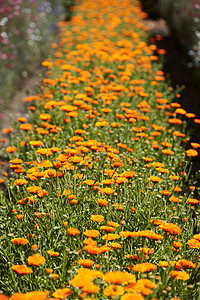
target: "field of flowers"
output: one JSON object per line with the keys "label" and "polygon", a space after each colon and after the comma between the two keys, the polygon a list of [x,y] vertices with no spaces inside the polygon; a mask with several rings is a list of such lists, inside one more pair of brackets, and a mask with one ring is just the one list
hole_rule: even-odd
{"label": "field of flowers", "polygon": [[1,300],[38,299],[140,299],[199,299],[200,262],[199,257],[200,242],[199,189],[189,174],[189,161],[198,154],[199,143],[190,143],[186,127],[186,120],[199,127],[200,121],[194,114],[183,110],[178,102],[180,95],[165,82],[160,61],[165,51],[157,48],[154,42],[162,37],[157,36],[148,43],[148,30],[142,21],[146,16],[137,0],[84,0],[76,6],[75,14],[69,23],[59,22],[60,42],[51,44],[55,55],[43,61],[42,65],[47,69],[40,93],[23,99],[29,105],[30,119],[19,117],[15,128],[4,128],[1,143],[9,159],[11,177],[5,173],[0,180],[1,185],[6,184],[8,191],[7,199],[1,192],[0,221],[0,278]]}

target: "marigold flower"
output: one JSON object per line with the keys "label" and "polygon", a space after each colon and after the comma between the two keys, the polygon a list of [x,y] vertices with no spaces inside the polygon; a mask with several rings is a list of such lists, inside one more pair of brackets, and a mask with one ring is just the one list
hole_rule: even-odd
{"label": "marigold flower", "polygon": [[107,226],[101,226],[100,229],[106,232],[112,232],[116,230],[116,228],[115,227]]}
{"label": "marigold flower", "polygon": [[173,151],[169,149],[163,149],[162,152],[163,154],[170,155],[174,155],[174,151]]}
{"label": "marigold flower", "polygon": [[70,236],[75,236],[80,234],[80,231],[77,229],[72,227],[67,229],[67,234]]}
{"label": "marigold flower", "polygon": [[120,238],[121,237],[117,234],[114,234],[110,233],[108,234],[103,236],[102,239],[105,240],[110,240],[108,241],[113,240]]}
{"label": "marigold flower", "polygon": [[47,250],[47,253],[50,254],[51,257],[57,257],[60,253],[59,252],[55,252],[50,250]]}
{"label": "marigold flower", "polygon": [[82,291],[87,293],[88,294],[92,294],[97,292],[101,289],[99,287],[91,282],[87,284],[82,287]]}
{"label": "marigold flower", "polygon": [[103,294],[108,297],[112,297],[113,298],[117,296],[122,295],[124,292],[124,288],[120,286],[111,284],[112,285],[110,285],[103,290]]}
{"label": "marigold flower", "polygon": [[19,215],[16,215],[16,218],[19,220],[23,219],[24,217],[25,216],[21,214],[17,214]]}
{"label": "marigold flower", "polygon": [[40,198],[43,197],[44,197],[49,193],[45,190],[39,190],[38,189],[37,194]]}
{"label": "marigold flower", "polygon": [[179,180],[179,176],[175,175],[170,175],[169,178],[175,181],[178,181]]}
{"label": "marigold flower", "polygon": [[94,180],[86,180],[84,181],[83,182],[83,183],[89,186],[93,186],[95,182]]}
{"label": "marigold flower", "polygon": [[23,179],[17,179],[19,180],[15,180],[14,185],[19,186],[25,185],[29,182],[27,180]]}
{"label": "marigold flower", "polygon": [[105,199],[98,199],[98,205],[101,207],[103,207],[108,205],[108,201]]}
{"label": "marigold flower", "polygon": [[103,245],[99,247],[100,253],[102,253],[109,252],[111,249],[109,246]]}
{"label": "marigold flower", "polygon": [[12,132],[13,130],[13,128],[9,127],[11,128],[6,128],[2,129],[2,132],[6,134],[8,134]]}
{"label": "marigold flower", "polygon": [[173,270],[171,271],[170,272],[170,277],[175,278],[173,279],[177,279],[184,280],[184,281],[189,279],[190,277],[188,273],[184,271],[179,271]]}
{"label": "marigold flower", "polygon": [[63,288],[65,289],[57,289],[52,295],[53,297],[61,299],[64,299],[71,295],[73,292],[72,290],[68,288]]}
{"label": "marigold flower", "polygon": [[14,147],[8,147],[6,148],[6,152],[11,153],[13,153],[17,151],[17,148],[13,146]]}
{"label": "marigold flower", "polygon": [[11,240],[12,243],[16,245],[25,245],[30,242],[26,239],[22,238],[15,238]]}
{"label": "marigold flower", "polygon": [[36,255],[29,256],[27,262],[28,260],[29,265],[33,265],[38,266],[44,264],[46,261],[45,257],[42,256],[38,254],[34,254]]}
{"label": "marigold flower", "polygon": [[25,131],[32,130],[33,129],[32,124],[26,123],[20,125],[20,129]]}
{"label": "marigold flower", "polygon": [[137,264],[135,265],[137,266],[132,267],[132,270],[138,272],[143,272],[141,273],[146,272],[150,272],[154,270],[156,270],[157,267],[155,267],[157,266],[151,263],[145,262],[147,263]]}
{"label": "marigold flower", "polygon": [[33,270],[30,268],[24,265],[14,265],[10,268],[17,274],[20,275],[24,275],[33,273]]}
{"label": "marigold flower", "polygon": [[109,195],[115,192],[114,191],[114,190],[110,188],[103,188],[102,190],[103,194]]}
{"label": "marigold flower", "polygon": [[105,121],[101,121],[103,122],[97,122],[96,121],[95,126],[100,127],[105,127],[109,125],[109,123]]}
{"label": "marigold flower", "polygon": [[101,252],[99,248],[95,245],[89,245],[91,244],[87,245],[83,248],[87,253],[92,255],[99,254]]}
{"label": "marigold flower", "polygon": [[89,239],[86,239],[82,242],[86,245],[91,245],[96,246],[97,244],[98,243],[91,238],[87,238]]}
{"label": "marigold flower", "polygon": [[196,268],[196,265],[192,262],[185,259],[181,259],[177,261],[175,269],[178,270],[188,269],[192,269]]}
{"label": "marigold flower", "polygon": [[154,176],[150,176],[148,179],[154,183],[159,182],[162,180],[160,177]]}
{"label": "marigold flower", "polygon": [[91,215],[90,219],[95,222],[103,222],[104,221],[104,217],[101,215]]}
{"label": "marigold flower", "polygon": [[4,179],[0,178],[0,184],[4,182]]}
{"label": "marigold flower", "polygon": [[86,230],[83,234],[88,237],[91,238],[95,238],[96,237],[101,233],[97,230]]}
{"label": "marigold flower", "polygon": [[186,151],[186,155],[189,157],[193,157],[198,155],[198,152],[196,150],[192,149],[189,149]]}
{"label": "marigold flower", "polygon": [[194,205],[199,203],[199,200],[190,198],[188,198],[187,203],[190,204]]}
{"label": "marigold flower", "polygon": [[188,240],[187,244],[191,247],[189,248],[193,248],[200,249],[200,241],[194,238],[193,238],[189,240]]}
{"label": "marigold flower", "polygon": [[179,235],[182,231],[178,226],[172,223],[164,223],[166,224],[162,224],[158,227],[167,232],[168,232],[173,235]]}
{"label": "marigold flower", "polygon": [[132,292],[131,293],[127,293],[123,295],[120,299],[121,300],[134,300],[132,299],[137,300],[144,300],[145,298],[141,295],[135,292],[136,293]]}
{"label": "marigold flower", "polygon": [[168,190],[164,190],[160,191],[162,195],[168,196],[172,193]]}
{"label": "marigold flower", "polygon": [[108,283],[117,284],[121,284],[134,283],[136,282],[136,278],[134,274],[131,274],[127,272],[121,271],[111,271],[113,272],[108,272],[103,276],[103,280]]}

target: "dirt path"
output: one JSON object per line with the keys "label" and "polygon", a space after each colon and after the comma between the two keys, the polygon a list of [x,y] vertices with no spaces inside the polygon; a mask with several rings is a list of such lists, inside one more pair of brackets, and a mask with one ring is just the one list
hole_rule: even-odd
{"label": "dirt path", "polygon": [[[1,112],[4,116],[0,121],[0,130],[4,129],[2,128],[12,127],[12,124],[11,126],[13,120],[17,120],[18,117],[28,117],[28,112],[26,107],[26,103],[22,100],[26,97],[35,93],[41,84],[41,77],[45,69],[40,66],[39,66],[33,70],[31,75],[21,84],[21,88],[15,92],[15,93],[8,103],[5,104],[5,108]],[[0,137],[2,137],[2,133],[0,133]]]}
{"label": "dirt path", "polygon": [[[44,73],[44,68],[41,66],[34,68],[34,69],[27,79],[22,82],[20,89],[16,91],[12,98],[8,103],[6,103],[4,107],[0,112],[4,116],[0,120],[0,140],[5,137],[6,141],[4,144],[0,143],[0,178],[3,178],[3,173],[6,172],[10,173],[9,163],[5,161],[5,158],[3,152],[1,153],[2,148],[10,146],[5,134],[2,133],[2,129],[12,127],[13,121],[17,121],[17,117],[25,117],[28,119],[29,115],[26,102],[23,101],[24,98],[28,96],[33,95],[38,91],[41,85],[42,77]],[[0,186],[0,190],[5,189],[5,186],[1,184]]]}

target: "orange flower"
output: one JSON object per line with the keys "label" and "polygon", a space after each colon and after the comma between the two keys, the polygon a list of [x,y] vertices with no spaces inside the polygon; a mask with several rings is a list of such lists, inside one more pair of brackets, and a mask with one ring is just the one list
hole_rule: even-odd
{"label": "orange flower", "polygon": [[159,182],[162,180],[162,179],[156,176],[150,176],[148,179],[154,183]]}
{"label": "orange flower", "polygon": [[199,203],[199,200],[190,198],[187,200],[188,205],[189,204],[190,204],[194,205]]}
{"label": "orange flower", "polygon": [[103,194],[109,195],[115,192],[114,191],[114,190],[110,188],[103,188],[102,190]]}
{"label": "orange flower", "polygon": [[174,270],[170,271],[170,277],[175,278],[173,279],[177,279],[184,280],[184,281],[189,279],[190,278],[189,274],[188,274],[184,271],[179,272],[181,271],[179,271]]}
{"label": "orange flower", "polygon": [[83,248],[87,253],[92,255],[99,254],[101,252],[99,248],[97,246],[93,245],[89,245],[91,244],[87,245]]}
{"label": "orange flower", "polygon": [[112,240],[118,239],[121,237],[117,234],[108,233],[108,234],[103,236],[102,238],[103,240],[107,240],[111,241]]}
{"label": "orange flower", "polygon": [[178,181],[179,180],[179,176],[175,175],[170,175],[169,178],[175,181]]}
{"label": "orange flower", "polygon": [[105,127],[109,125],[109,123],[105,121],[101,121],[103,122],[97,122],[96,121],[95,126],[100,127]]}
{"label": "orange flower", "polygon": [[163,149],[162,152],[163,154],[170,155],[174,155],[174,151],[173,151],[169,149]]}
{"label": "orange flower", "polygon": [[82,265],[82,267],[86,268],[91,267],[94,263],[94,261],[89,259],[81,259],[77,262]]}
{"label": "orange flower", "polygon": [[101,207],[107,206],[108,205],[108,201],[104,199],[98,199],[98,205]]}
{"label": "orange flower", "polygon": [[6,152],[11,153],[13,153],[17,151],[17,148],[13,146],[14,147],[8,147],[6,148]]}
{"label": "orange flower", "polygon": [[42,256],[38,254],[34,254],[36,255],[29,256],[27,262],[28,260],[29,265],[33,265],[38,266],[44,264],[46,261],[46,259]]}
{"label": "orange flower", "polygon": [[200,240],[198,240],[193,237],[192,239],[188,240],[187,244],[191,247],[189,248],[193,248],[200,249]]}
{"label": "orange flower", "polygon": [[38,189],[37,194],[40,198],[43,197],[44,197],[49,193],[45,190],[39,190]]}
{"label": "orange flower", "polygon": [[63,288],[65,289],[57,289],[52,295],[53,297],[61,299],[64,299],[71,295],[73,292],[72,290],[68,288]]}
{"label": "orange flower", "polygon": [[174,131],[173,134],[173,136],[181,137],[185,137],[185,134],[182,133],[178,131]]}
{"label": "orange flower", "polygon": [[192,149],[189,149],[186,151],[186,155],[189,157],[193,157],[198,155],[198,152],[196,150]]}
{"label": "orange flower", "polygon": [[110,285],[103,290],[103,294],[108,297],[114,298],[115,297],[123,294],[124,292],[124,288],[120,286],[116,285],[112,285],[112,284]]}
{"label": "orange flower", "polygon": [[32,130],[33,129],[32,124],[26,123],[20,125],[20,129],[25,131]]}
{"label": "orange flower", "polygon": [[141,273],[146,272],[150,272],[154,270],[156,270],[157,267],[155,267],[157,266],[151,263],[145,262],[147,263],[137,264],[135,265],[137,266],[132,267],[132,270],[138,272],[143,272]]}
{"label": "orange flower", "polygon": [[108,272],[103,276],[103,280],[108,283],[119,284],[123,284],[132,283],[136,283],[136,278],[134,274],[131,274],[127,272],[121,271],[111,271],[113,272]]}
{"label": "orange flower", "polygon": [[131,292],[132,293],[127,293],[123,295],[120,299],[121,300],[134,300],[132,299],[137,300],[144,300],[145,298],[141,295],[137,293]]}
{"label": "orange flower", "polygon": [[104,221],[104,217],[101,215],[91,215],[90,219],[95,222],[103,222]]}
{"label": "orange flower", "polygon": [[2,129],[2,132],[6,134],[8,134],[12,132],[13,130],[13,128],[6,128]]}
{"label": "orange flower", "polygon": [[12,243],[16,245],[25,245],[30,242],[26,239],[22,238],[15,238],[11,240]]}
{"label": "orange flower", "polygon": [[83,234],[88,237],[91,238],[95,238],[96,237],[101,233],[97,230],[86,230]]}
{"label": "orange flower", "polygon": [[168,196],[172,193],[168,190],[162,190],[160,191],[162,195]]}
{"label": "orange flower", "polygon": [[4,182],[4,179],[0,178],[0,184]]}
{"label": "orange flower", "polygon": [[20,275],[24,275],[33,273],[33,270],[30,268],[24,265],[14,265],[10,268],[17,274]]}
{"label": "orange flower", "polygon": [[68,228],[67,230],[67,234],[70,236],[75,236],[80,234],[80,231],[78,229],[71,227],[73,228]]}
{"label": "orange flower", "polygon": [[61,253],[57,252],[56,252],[49,250],[48,249],[47,253],[50,254],[51,257],[56,257]]}
{"label": "orange flower", "polygon": [[180,119],[172,118],[173,119],[169,119],[168,122],[171,124],[175,124],[179,125],[183,123],[182,122]]}
{"label": "orange flower", "polygon": [[16,215],[16,218],[19,220],[23,219],[24,217],[25,216],[21,214],[17,214],[19,215]]}
{"label": "orange flower", "polygon": [[111,247],[116,250],[116,249],[120,249],[121,248],[121,244],[113,242],[114,243],[110,243],[110,247]]}
{"label": "orange flower", "polygon": [[182,231],[178,226],[172,223],[164,223],[166,224],[162,224],[158,227],[165,231],[173,235],[179,235]]}
{"label": "orange flower", "polygon": [[100,229],[106,232],[112,232],[116,230],[116,228],[115,227],[107,226],[101,226]]}
{"label": "orange flower", "polygon": [[25,185],[29,182],[27,180],[23,179],[19,179],[15,181],[14,184],[14,185],[19,186]]}
{"label": "orange flower", "polygon": [[89,186],[93,186],[95,182],[94,180],[86,180],[84,181],[83,182],[83,183]]}

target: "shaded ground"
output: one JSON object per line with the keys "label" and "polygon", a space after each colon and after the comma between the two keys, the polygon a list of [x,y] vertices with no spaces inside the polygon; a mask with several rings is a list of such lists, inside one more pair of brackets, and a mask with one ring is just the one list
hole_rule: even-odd
{"label": "shaded ground", "polygon": [[[191,112],[195,114],[197,118],[200,118],[200,85],[194,76],[194,71],[188,68],[187,67],[187,61],[182,49],[178,41],[174,35],[170,30],[165,20],[161,19],[154,20],[150,19],[147,19],[146,22],[150,29],[150,33],[153,35],[160,34],[163,36],[163,39],[157,43],[158,48],[165,49],[166,51],[164,58],[163,70],[165,74],[166,79],[174,89],[181,88],[181,98],[178,100],[181,105],[187,112]],[[188,129],[192,130],[190,142],[195,142],[200,143],[200,132],[199,127],[195,128],[193,126],[193,122],[188,122]],[[192,158],[192,171],[193,173],[200,170],[200,156]]]}

